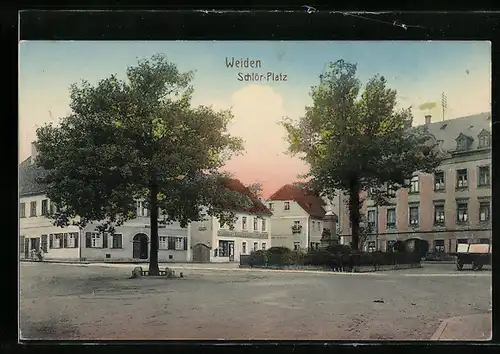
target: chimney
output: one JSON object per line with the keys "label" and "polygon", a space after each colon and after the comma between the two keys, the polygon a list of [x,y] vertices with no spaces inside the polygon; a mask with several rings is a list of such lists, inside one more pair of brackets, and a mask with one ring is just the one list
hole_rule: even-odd
{"label": "chimney", "polygon": [[425,125],[429,125],[431,122],[431,115],[426,115],[425,118]]}
{"label": "chimney", "polygon": [[31,143],[31,164],[34,164],[38,155],[38,151],[36,146],[36,142],[35,141]]}

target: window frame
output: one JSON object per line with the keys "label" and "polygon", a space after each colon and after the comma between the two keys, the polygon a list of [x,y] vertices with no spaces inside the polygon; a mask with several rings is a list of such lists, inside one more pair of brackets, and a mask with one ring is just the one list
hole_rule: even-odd
{"label": "window frame", "polygon": [[[409,225],[412,226],[418,226],[419,224],[420,214],[419,205],[409,205],[408,216],[409,214]],[[416,210],[416,219],[412,218],[412,211]]]}
{"label": "window frame", "polygon": [[290,211],[290,203],[289,201],[285,201],[284,204],[284,211]]}
{"label": "window frame", "polygon": [[[445,191],[446,189],[446,181],[445,172],[443,171],[436,171],[434,174],[434,191],[437,192]],[[442,182],[441,180],[438,184],[437,179],[438,175],[440,177],[442,177]],[[437,188],[437,185],[439,185],[439,188]]]}
{"label": "window frame", "polygon": [[[491,185],[491,169],[489,165],[481,165],[483,166],[478,166],[478,175],[477,186],[480,187],[490,187]],[[482,183],[481,178],[481,174],[483,170],[487,170],[486,177],[486,183]]]}
{"label": "window frame", "polygon": [[[418,194],[420,193],[419,184],[420,180],[420,176],[418,175],[413,175],[410,180],[410,186],[408,189],[408,193],[411,194]],[[416,187],[416,188],[413,187],[417,186]]]}
{"label": "window frame", "polygon": [[[396,212],[396,208],[387,208],[386,213],[386,228],[388,229],[392,229],[396,227],[396,219],[397,221]],[[390,217],[389,219],[390,211],[393,216],[394,214],[394,221],[392,222],[389,221]]]}
{"label": "window frame", "polygon": [[[434,204],[434,225],[436,226],[440,226],[445,225],[446,220],[445,205],[443,204]],[[442,208],[442,214],[440,213],[438,214],[438,209],[440,212],[441,210]],[[437,215],[442,215],[442,219],[437,217],[439,216]]]}
{"label": "window frame", "polygon": [[31,201],[30,204],[30,217],[37,217],[37,201]]}
{"label": "window frame", "polygon": [[[465,224],[469,223],[468,210],[468,201],[458,200],[460,201],[456,201],[456,223],[459,224]],[[462,211],[462,218],[460,215]]]}
{"label": "window frame", "polygon": [[[468,189],[468,169],[466,168],[456,169],[456,189]],[[460,182],[462,182],[462,184],[460,187]],[[466,171],[465,172],[465,173],[462,172]]]}

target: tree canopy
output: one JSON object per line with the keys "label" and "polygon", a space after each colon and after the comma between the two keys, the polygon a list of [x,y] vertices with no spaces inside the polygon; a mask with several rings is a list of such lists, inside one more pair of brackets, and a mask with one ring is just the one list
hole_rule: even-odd
{"label": "tree canopy", "polygon": [[230,176],[220,172],[226,161],[243,150],[242,140],[229,134],[227,128],[233,117],[231,110],[215,111],[206,106],[193,107],[191,103],[193,72],[181,72],[162,55],[156,55],[127,69],[125,81],[113,75],[93,85],[86,81],[70,86],[71,114],[61,119],[59,126],[45,125],[37,130],[38,164],[48,172],[40,181],[45,184],[47,196],[60,207],[51,217],[57,226],[66,226],[73,222],[83,227],[90,222],[96,222],[100,231],[114,232],[114,227],[136,217],[136,200],[143,200],[150,211],[151,235],[150,272],[158,273],[158,223],[179,222],[184,228],[189,222],[200,220],[207,214],[216,216],[224,222],[231,222],[235,216],[232,210],[249,204],[249,199],[225,188],[224,182]]}
{"label": "tree canopy", "polygon": [[385,204],[391,196],[391,191],[408,186],[412,176],[416,171],[431,172],[439,165],[440,161],[435,145],[430,140],[425,127],[411,127],[413,117],[410,109],[397,109],[397,92],[387,87],[387,81],[383,76],[375,75],[362,87],[360,80],[356,76],[357,65],[340,60],[329,64],[327,70],[321,75],[319,84],[313,87],[311,93],[312,105],[305,108],[305,115],[296,121],[286,117],[281,123],[286,130],[290,153],[301,157],[310,167],[308,175],[310,184],[324,195],[330,198],[340,189],[349,196],[349,212],[352,225],[352,245],[356,250],[359,246],[359,229],[361,201],[359,192],[373,188],[373,197],[379,205]]}

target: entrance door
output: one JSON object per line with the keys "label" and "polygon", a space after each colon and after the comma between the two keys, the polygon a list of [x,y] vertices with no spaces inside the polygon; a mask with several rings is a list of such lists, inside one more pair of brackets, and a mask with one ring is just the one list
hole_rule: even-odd
{"label": "entrance door", "polygon": [[30,239],[31,245],[30,249],[32,250],[39,251],[40,243],[40,239],[38,238],[32,238]]}
{"label": "entrance door", "polygon": [[24,244],[24,254],[25,258],[29,258],[30,243],[30,239],[26,238]]}
{"label": "entrance door", "polygon": [[133,241],[133,258],[146,259],[148,258],[148,239],[147,235],[143,234],[138,234],[134,236]]}
{"label": "entrance door", "polygon": [[203,244],[196,244],[193,248],[193,262],[205,263],[209,263],[210,261],[210,252],[209,247]]}
{"label": "entrance door", "polygon": [[234,261],[234,241],[230,241],[229,244],[229,261]]}

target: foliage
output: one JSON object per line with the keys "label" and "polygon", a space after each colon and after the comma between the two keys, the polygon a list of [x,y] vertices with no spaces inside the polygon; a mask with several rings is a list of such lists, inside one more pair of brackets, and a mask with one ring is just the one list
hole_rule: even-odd
{"label": "foliage", "polygon": [[151,235],[150,272],[155,275],[158,271],[158,223],[180,222],[181,226],[204,218],[207,213],[228,222],[234,221],[233,208],[249,205],[248,199],[223,187],[229,176],[218,172],[228,159],[242,150],[242,140],[229,135],[226,129],[233,118],[231,111],[216,111],[204,106],[192,107],[190,101],[193,90],[190,84],[193,72],[182,73],[162,55],[156,55],[127,69],[125,81],[113,75],[93,85],[85,81],[70,88],[72,114],[62,119],[58,127],[49,124],[37,129],[38,164],[47,171],[47,176],[40,180],[46,187],[47,196],[61,208],[50,216],[57,226],[66,226],[73,222],[84,228],[89,222],[98,222],[97,230],[113,232],[115,227],[136,216],[136,200],[143,200],[150,211]]}
{"label": "foliage", "polygon": [[256,183],[258,182],[250,184],[247,186],[246,186],[250,191],[250,192],[258,198],[262,197],[263,193],[263,187],[261,183]]}
{"label": "foliage", "polygon": [[385,205],[390,197],[390,191],[409,186],[409,181],[415,171],[432,172],[439,165],[440,161],[435,144],[431,143],[425,127],[411,127],[412,113],[410,108],[397,110],[396,91],[387,87],[387,82],[384,77],[377,75],[370,79],[362,90],[361,84],[356,75],[356,65],[341,60],[329,64],[328,69],[321,75],[319,84],[312,88],[311,95],[314,104],[306,108],[305,115],[295,122],[286,117],[281,123],[286,130],[290,153],[301,157],[310,167],[310,171],[307,175],[310,184],[323,195],[329,198],[335,196],[337,190],[345,191],[349,198],[349,212],[352,225],[353,249],[359,249],[359,231],[361,201],[359,193],[375,187],[374,199],[378,205]]}
{"label": "foliage", "polygon": [[333,270],[351,270],[355,266],[375,266],[401,264],[415,264],[420,263],[420,255],[414,253],[402,252],[352,252],[347,246],[341,245],[337,245],[329,249],[311,250],[307,253],[300,251],[270,252],[270,250],[261,250],[253,252],[248,256],[240,258],[240,266],[248,265],[252,267],[262,267],[311,266],[329,268]]}

